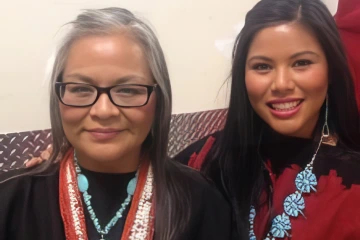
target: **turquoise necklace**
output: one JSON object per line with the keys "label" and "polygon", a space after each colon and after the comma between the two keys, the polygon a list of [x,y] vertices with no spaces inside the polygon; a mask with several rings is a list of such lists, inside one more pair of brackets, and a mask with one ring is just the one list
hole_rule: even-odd
{"label": "turquoise necklace", "polygon": [[[301,214],[305,218],[304,212],[305,206],[304,195],[312,192],[316,192],[317,180],[315,175],[313,172],[313,165],[314,161],[322,143],[323,138],[329,135],[324,133],[324,128],[329,132],[327,124],[325,124],[323,129],[322,136],[316,151],[312,158],[311,162],[306,166],[304,170],[299,173],[298,174],[295,180],[296,191],[285,198],[283,205],[284,207],[284,212],[276,216],[272,221],[270,230],[265,239],[266,240],[275,240],[275,238],[280,238],[291,237],[290,231],[292,230],[290,219],[291,217],[296,218]],[[249,238],[251,240],[257,240],[254,232],[254,220],[256,215],[256,211],[254,206],[250,206],[249,223],[250,223]]]}
{"label": "turquoise necklace", "polygon": [[79,191],[83,194],[83,198],[87,209],[90,215],[90,217],[97,231],[101,236],[101,240],[105,240],[103,235],[107,235],[111,229],[123,215],[122,215],[126,208],[129,204],[135,191],[138,175],[138,171],[135,177],[130,180],[127,186],[127,190],[128,196],[121,205],[120,209],[116,213],[115,215],[103,229],[100,225],[99,221],[91,205],[91,201],[92,196],[88,193],[89,183],[87,177],[81,173],[81,169],[79,166],[75,151],[74,152],[74,160],[75,168],[77,175],[77,179]]}

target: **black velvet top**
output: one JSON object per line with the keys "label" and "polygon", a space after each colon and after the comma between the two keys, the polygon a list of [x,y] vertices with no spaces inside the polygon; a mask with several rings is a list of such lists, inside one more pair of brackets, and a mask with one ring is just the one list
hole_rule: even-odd
{"label": "black velvet top", "polygon": [[[60,212],[59,197],[59,171],[56,165],[50,172],[44,176],[25,176],[12,179],[0,184],[0,240],[6,240],[50,240],[65,240],[64,226]],[[206,180],[195,171],[191,171],[191,176],[184,175],[184,181],[178,184],[190,183],[191,203],[189,209],[191,215],[189,223],[183,233],[179,232],[176,239],[183,240],[210,240],[229,239],[231,228],[231,211],[229,205],[218,191]],[[100,173],[82,169],[89,181],[89,193],[92,197],[91,204],[99,220],[101,226],[105,226],[114,215],[127,196],[126,189],[128,183],[135,173],[117,174]],[[110,240],[120,240],[122,233],[126,215],[129,209],[129,205],[123,216],[104,239]],[[97,232],[87,210],[84,210],[86,217],[86,224],[89,240],[99,240],[100,236]],[[27,170],[20,170],[1,175],[0,179],[5,179],[18,174]]]}

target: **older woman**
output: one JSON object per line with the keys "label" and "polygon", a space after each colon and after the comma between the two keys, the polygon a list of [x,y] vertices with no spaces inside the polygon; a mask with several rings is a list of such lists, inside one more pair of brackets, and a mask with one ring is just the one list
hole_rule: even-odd
{"label": "older woman", "polygon": [[[167,145],[171,111],[171,90],[166,64],[159,42],[150,28],[126,9],[109,8],[98,10],[88,10],[78,16],[71,24],[71,29],[65,37],[58,51],[52,74],[51,91],[51,118],[53,137],[53,149],[49,161],[34,168],[11,172],[3,177],[0,187],[0,239],[121,239],[125,240],[132,239],[228,239],[230,235],[230,208],[221,195],[193,170],[167,159]],[[56,159],[62,159],[57,163],[53,164]]]}

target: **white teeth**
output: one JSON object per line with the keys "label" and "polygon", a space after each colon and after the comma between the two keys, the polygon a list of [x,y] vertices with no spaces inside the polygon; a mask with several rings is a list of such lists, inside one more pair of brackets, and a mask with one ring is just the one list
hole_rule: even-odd
{"label": "white teeth", "polygon": [[272,108],[274,108],[276,110],[282,111],[286,111],[294,109],[295,107],[299,105],[300,101],[299,100],[297,101],[284,103],[272,104],[271,103]]}

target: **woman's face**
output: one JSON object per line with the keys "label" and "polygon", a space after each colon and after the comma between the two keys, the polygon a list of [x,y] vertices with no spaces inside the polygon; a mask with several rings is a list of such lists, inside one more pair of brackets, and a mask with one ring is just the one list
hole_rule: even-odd
{"label": "woman's face", "polygon": [[[91,170],[102,172],[125,172],[137,170],[142,144],[149,133],[154,119],[156,101],[155,92],[150,95],[149,102],[144,106],[140,107],[124,108],[115,106],[106,94],[102,94],[94,105],[82,108],[66,106],[61,103],[59,105],[64,132],[68,140],[76,150],[79,162],[82,166]],[[138,84],[153,85],[154,81],[150,70],[141,47],[126,34],[104,36],[89,36],[81,38],[72,44],[63,74],[63,82],[88,83],[100,87],[109,87],[118,84]]]}
{"label": "woman's face", "polygon": [[319,116],[320,109],[323,104],[326,97],[328,86],[328,67],[326,57],[319,43],[313,33],[301,24],[297,23],[289,23],[263,29],[256,34],[250,46],[245,67],[245,76],[246,86],[250,102],[255,111],[272,129],[281,134],[297,137],[306,138],[311,137]]}

